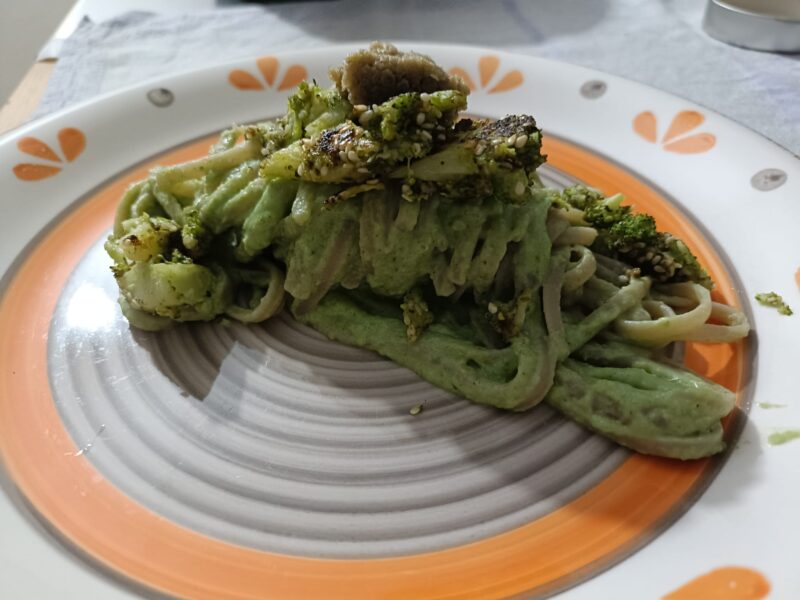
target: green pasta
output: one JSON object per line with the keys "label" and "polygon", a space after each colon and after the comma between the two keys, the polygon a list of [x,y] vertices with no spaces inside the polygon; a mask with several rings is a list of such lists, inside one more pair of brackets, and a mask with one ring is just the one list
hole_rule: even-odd
{"label": "green pasta", "polygon": [[123,313],[134,326],[154,331],[183,322],[230,318],[247,323],[261,323],[287,306],[295,318],[335,340],[375,351],[409,368],[436,385],[478,403],[520,412],[545,401],[582,425],[638,451],[686,459],[717,453],[724,447],[721,419],[735,406],[732,392],[663,360],[661,347],[681,339],[730,341],[746,336],[749,326],[739,310],[710,301],[710,278],[680,240],[658,231],[649,216],[632,213],[619,195],[608,197],[580,185],[561,190],[544,188],[535,170],[544,162],[541,132],[532,116],[514,115],[496,121],[462,119],[468,89],[427,58],[379,44],[348,58],[331,76],[337,85],[326,89],[304,81],[289,100],[287,114],[277,119],[225,131],[207,157],[155,170],[123,194],[106,248],[112,259]]}

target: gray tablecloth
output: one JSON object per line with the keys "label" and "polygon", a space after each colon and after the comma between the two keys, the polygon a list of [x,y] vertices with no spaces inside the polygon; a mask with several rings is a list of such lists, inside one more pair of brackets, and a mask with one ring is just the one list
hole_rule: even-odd
{"label": "gray tablecloth", "polygon": [[579,64],[630,78],[673,93],[713,109],[753,129],[800,155],[800,55],[771,54],[732,47],[709,38],[700,28],[705,0],[458,0],[341,0],[268,4],[260,7],[230,8],[171,17],[132,12],[102,24],[85,21],[66,42],[36,117],[102,93],[158,76],[236,58],[289,49],[316,47],[341,42],[380,39],[429,41],[484,45]]}

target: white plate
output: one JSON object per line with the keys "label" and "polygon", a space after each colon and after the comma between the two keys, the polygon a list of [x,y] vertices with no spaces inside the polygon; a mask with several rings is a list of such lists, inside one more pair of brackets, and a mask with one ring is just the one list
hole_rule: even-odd
{"label": "white plate", "polygon": [[[0,587],[12,597],[54,595],[67,588],[74,597],[124,597],[153,590],[191,596],[443,597],[559,593],[571,598],[662,597],[691,581],[697,598],[735,583],[743,599],[800,595],[800,574],[795,566],[800,497],[796,478],[800,441],[771,447],[768,435],[800,427],[794,370],[800,362],[800,317],[748,305],[755,292],[776,290],[798,308],[800,163],[791,154],[735,123],[684,100],[596,71],[491,50],[418,44],[413,47],[467,77],[473,86],[469,112],[480,115],[533,114],[544,129],[552,166],[545,174],[553,184],[580,178],[609,192],[619,189],[689,241],[715,273],[721,296],[748,309],[755,331],[747,343],[714,350],[697,346],[689,352],[691,364],[738,390],[740,411],[727,427],[734,446],[723,458],[686,464],[632,456],[560,419],[544,406],[524,415],[500,414],[451,397],[368,353],[332,344],[284,317],[259,328],[203,324],[154,335],[131,333],[118,312],[101,244],[117,194],[144,162],[175,160],[208,145],[201,139],[235,122],[249,122],[282,113],[289,90],[304,75],[325,82],[327,69],[354,48],[343,46],[246,60],[159,80],[80,105],[14,131],[0,141],[0,190],[4,217],[0,248],[0,273],[4,273],[0,316],[0,448],[7,476],[0,504]],[[407,409],[425,401],[424,414],[412,418]]]}

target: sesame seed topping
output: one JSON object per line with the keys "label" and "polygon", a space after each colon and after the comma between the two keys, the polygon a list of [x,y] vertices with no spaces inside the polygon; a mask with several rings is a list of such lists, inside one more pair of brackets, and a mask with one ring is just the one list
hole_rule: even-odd
{"label": "sesame seed topping", "polygon": [[357,153],[353,150],[349,150],[347,153],[347,159],[352,162],[356,162],[358,161],[358,157]]}
{"label": "sesame seed topping", "polygon": [[370,172],[368,168],[364,167],[361,167],[356,170],[360,173],[368,174]]}
{"label": "sesame seed topping", "polygon": [[424,140],[428,141],[432,141],[432,136],[428,131],[422,130],[421,132],[420,130],[420,135]]}
{"label": "sesame seed topping", "polygon": [[369,109],[366,105],[362,104],[358,104],[353,107],[356,112],[361,113],[362,113]]}
{"label": "sesame seed topping", "polygon": [[509,137],[508,137],[506,141],[509,146],[513,146],[516,144],[517,136],[516,134]]}
{"label": "sesame seed topping", "polygon": [[662,255],[655,255],[652,260],[652,264],[655,265],[659,264],[662,260]]}
{"label": "sesame seed topping", "polygon": [[516,148],[520,148],[524,147],[527,144],[528,140],[528,136],[525,134],[523,134],[518,136],[514,144]]}
{"label": "sesame seed topping", "polygon": [[359,124],[364,127],[368,125],[374,114],[373,111],[368,109],[359,116]]}
{"label": "sesame seed topping", "polygon": [[425,113],[421,112],[417,114],[416,119],[416,124],[421,125],[425,122],[426,118]]}
{"label": "sesame seed topping", "polygon": [[515,195],[519,196],[523,195],[524,191],[525,191],[525,187],[524,183],[520,181],[516,185],[514,189]]}
{"label": "sesame seed topping", "polygon": [[654,267],[654,271],[658,273],[665,273],[666,271],[663,266],[657,265]]}
{"label": "sesame seed topping", "polygon": [[488,311],[492,314],[496,314],[498,311],[498,307],[492,302],[490,302],[487,306]]}

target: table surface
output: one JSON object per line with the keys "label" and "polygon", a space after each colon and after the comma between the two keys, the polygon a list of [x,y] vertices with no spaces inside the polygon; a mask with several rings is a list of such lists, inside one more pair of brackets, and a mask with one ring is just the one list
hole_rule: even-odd
{"label": "table surface", "polygon": [[40,52],[40,60],[33,64],[6,102],[0,109],[0,135],[20,126],[30,119],[42,98],[55,65],[59,42],[71,35],[84,17],[88,17],[97,23],[132,10],[142,10],[164,14],[171,14],[218,8],[238,4],[233,0],[222,2],[218,0],[173,0],[167,4],[159,0],[116,0],[112,3],[102,0],[78,0]]}
{"label": "table surface", "polygon": [[21,125],[27,121],[35,110],[46,89],[49,78],[55,66],[55,60],[46,60],[35,63],[26,74],[11,95],[6,103],[0,110],[0,135]]}

